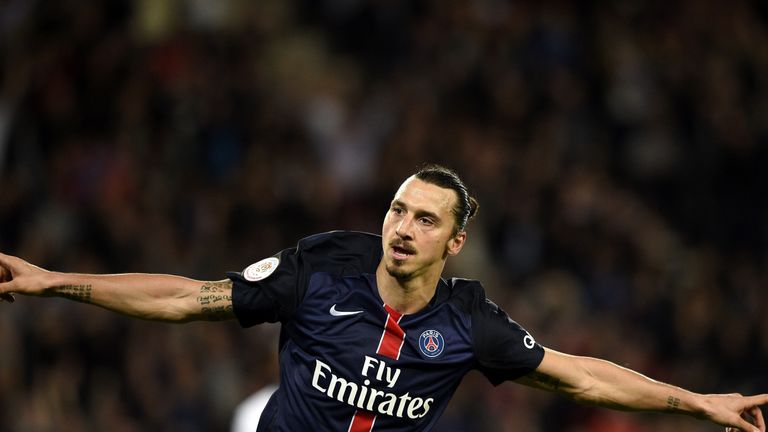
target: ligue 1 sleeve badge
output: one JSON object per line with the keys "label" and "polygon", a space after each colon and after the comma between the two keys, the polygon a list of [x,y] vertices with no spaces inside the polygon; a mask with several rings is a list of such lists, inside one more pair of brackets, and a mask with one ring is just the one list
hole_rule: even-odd
{"label": "ligue 1 sleeve badge", "polygon": [[443,352],[445,345],[444,339],[441,333],[436,330],[426,330],[419,336],[419,348],[423,355],[429,358],[434,358],[438,356]]}
{"label": "ligue 1 sleeve badge", "polygon": [[264,279],[271,275],[277,268],[280,262],[277,257],[269,257],[261,260],[248,266],[242,273],[243,277],[248,281],[253,282],[259,281]]}

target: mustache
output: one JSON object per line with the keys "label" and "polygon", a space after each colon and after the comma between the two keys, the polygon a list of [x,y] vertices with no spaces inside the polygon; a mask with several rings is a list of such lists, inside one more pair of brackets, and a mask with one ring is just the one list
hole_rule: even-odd
{"label": "mustache", "polygon": [[406,242],[401,240],[394,240],[389,243],[390,248],[397,248],[401,249],[407,253],[410,254],[415,254],[416,250],[413,246]]}

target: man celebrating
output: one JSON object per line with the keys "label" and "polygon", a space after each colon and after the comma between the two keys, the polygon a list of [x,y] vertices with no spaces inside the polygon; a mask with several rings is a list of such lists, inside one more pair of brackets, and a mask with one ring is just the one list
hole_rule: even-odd
{"label": "man celebrating", "polygon": [[466,225],[479,207],[455,172],[439,166],[427,166],[406,180],[399,188],[384,219],[381,236],[350,232],[332,232],[304,238],[297,246],[257,262],[221,281],[207,282],[168,275],[134,274],[96,275],[49,272],[12,256],[0,254],[0,297],[13,302],[13,294],[60,296],[97,305],[131,316],[162,321],[218,320],[235,318],[245,327],[265,322],[281,322],[280,354],[280,384],[261,416],[258,431],[326,430],[331,431],[431,431],[466,372],[477,368],[495,385],[509,380],[569,396],[579,402],[616,409],[683,413],[744,432],[767,430],[759,406],[768,402],[768,396],[702,395],[653,380],[609,362],[593,358],[567,355],[544,347],[486,297],[481,284],[474,280],[440,278],[447,258],[459,253],[467,240]]}

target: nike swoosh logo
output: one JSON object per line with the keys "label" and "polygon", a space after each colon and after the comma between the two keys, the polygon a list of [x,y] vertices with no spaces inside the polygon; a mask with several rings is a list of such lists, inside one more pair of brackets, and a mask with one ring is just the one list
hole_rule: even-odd
{"label": "nike swoosh logo", "polygon": [[363,310],[353,311],[340,311],[336,309],[336,304],[334,304],[330,309],[329,313],[333,316],[347,316],[359,314],[364,312]]}

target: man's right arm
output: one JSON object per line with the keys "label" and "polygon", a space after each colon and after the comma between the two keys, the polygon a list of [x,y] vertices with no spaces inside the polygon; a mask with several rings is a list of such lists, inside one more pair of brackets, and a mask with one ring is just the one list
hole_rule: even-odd
{"label": "man's right arm", "polygon": [[0,253],[0,300],[13,301],[13,294],[40,296],[58,296],[85,303],[90,303],[126,315],[149,320],[173,322],[186,322],[196,320],[224,320],[234,318],[232,306],[232,282],[228,279],[217,281],[200,281],[178,276],[157,274],[123,274],[103,275],[64,273],[48,271],[18,258]]}

